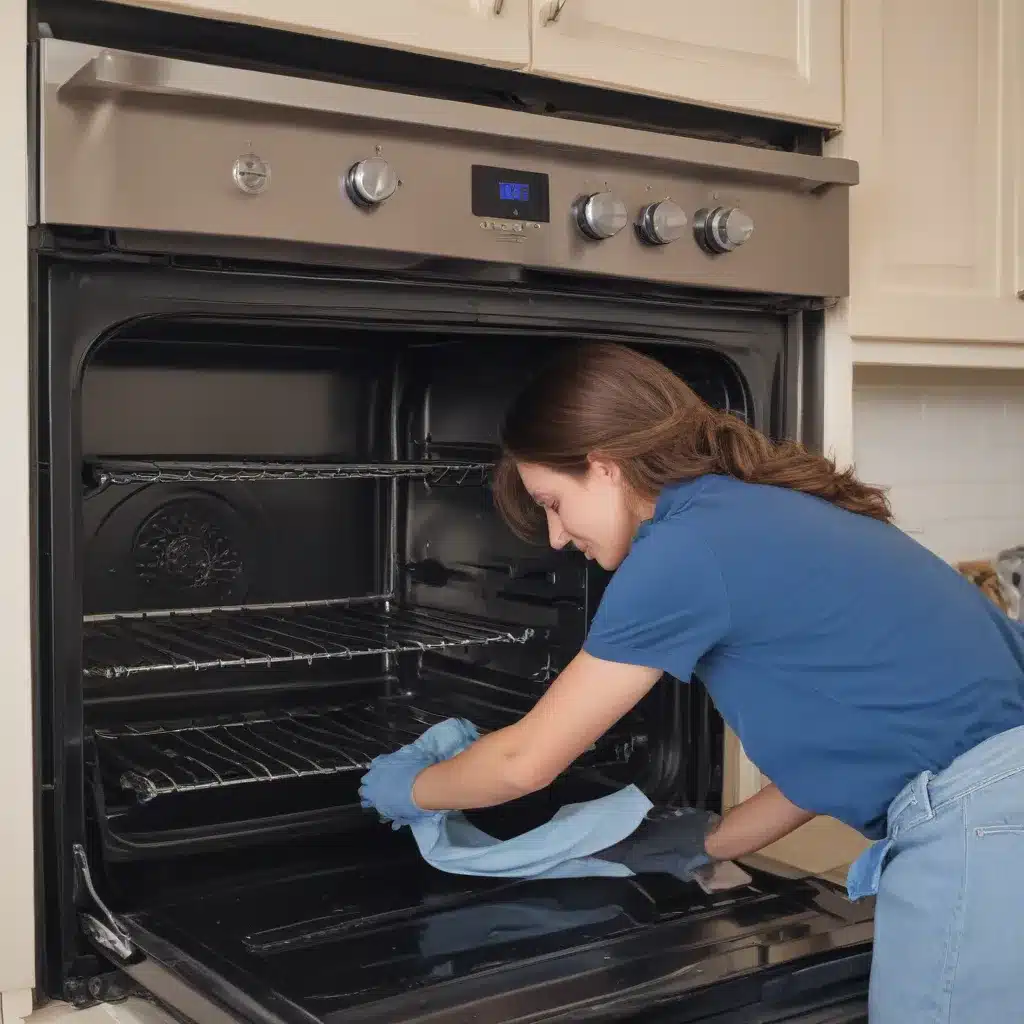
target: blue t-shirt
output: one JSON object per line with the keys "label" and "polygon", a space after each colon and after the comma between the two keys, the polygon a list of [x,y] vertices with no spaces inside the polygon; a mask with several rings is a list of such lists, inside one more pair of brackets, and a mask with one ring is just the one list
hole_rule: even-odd
{"label": "blue t-shirt", "polygon": [[658,668],[684,681],[698,675],[753,762],[800,808],[838,818],[873,839],[884,835],[886,808],[907,781],[924,770],[941,771],[960,754],[996,733],[1024,724],[1024,631],[955,570],[895,527],[839,509],[825,501],[786,489],[744,483],[724,476],[707,476],[665,489],[652,519],[640,527],[629,553],[608,584],[583,649],[599,659]]}

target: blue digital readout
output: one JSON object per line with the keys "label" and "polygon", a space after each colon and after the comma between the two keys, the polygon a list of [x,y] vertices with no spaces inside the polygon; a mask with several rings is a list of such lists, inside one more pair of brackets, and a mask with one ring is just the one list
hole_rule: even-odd
{"label": "blue digital readout", "polygon": [[494,167],[474,164],[471,169],[471,208],[474,216],[485,219],[496,218],[541,224],[550,223],[549,182],[547,174],[522,169]]}
{"label": "blue digital readout", "polygon": [[528,202],[530,198],[530,187],[527,183],[504,181],[498,181],[499,198],[502,200],[520,202]]}

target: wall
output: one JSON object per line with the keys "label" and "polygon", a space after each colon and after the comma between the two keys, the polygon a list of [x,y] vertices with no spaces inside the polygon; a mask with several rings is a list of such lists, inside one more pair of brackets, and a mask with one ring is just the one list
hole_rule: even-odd
{"label": "wall", "polygon": [[33,925],[33,787],[30,634],[29,439],[28,314],[26,240],[26,0],[0,0],[0,181],[0,307],[3,311],[0,351],[0,471],[3,494],[0,509],[0,647],[4,655],[0,675],[0,778],[3,790],[0,836],[0,988],[5,1024],[25,1008],[24,991],[33,985],[35,951]]}
{"label": "wall", "polygon": [[854,374],[853,425],[854,458],[858,474],[867,481],[891,486],[890,496],[898,524],[942,557],[950,561],[990,557],[1009,546],[1024,543],[1024,370],[856,366]]}

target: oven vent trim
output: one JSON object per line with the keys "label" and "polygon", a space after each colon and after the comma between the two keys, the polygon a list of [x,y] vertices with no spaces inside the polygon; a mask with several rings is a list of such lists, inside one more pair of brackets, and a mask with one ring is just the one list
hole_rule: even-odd
{"label": "oven vent trim", "polygon": [[343,600],[314,607],[302,604],[259,609],[245,607],[198,612],[95,616],[84,620],[83,673],[86,678],[123,678],[154,672],[240,668],[343,659],[365,656],[425,652],[499,644],[526,643],[536,632],[530,627],[502,623],[463,614],[387,603],[376,609],[370,604]]}
{"label": "oven vent trim", "polygon": [[173,483],[255,483],[267,481],[307,481],[408,478],[421,480],[430,485],[483,485],[494,466],[492,462],[452,460],[356,463],[337,461],[244,459],[148,460],[113,458],[87,459],[87,478],[91,480],[95,489],[104,489],[108,486]]}

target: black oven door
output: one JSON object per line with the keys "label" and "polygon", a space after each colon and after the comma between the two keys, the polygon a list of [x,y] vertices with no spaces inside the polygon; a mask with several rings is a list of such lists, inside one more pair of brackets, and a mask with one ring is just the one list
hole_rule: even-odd
{"label": "black oven door", "polygon": [[265,1024],[441,1022],[576,1021],[777,1021],[830,1022],[866,1020],[866,990],[870,959],[871,909],[855,906],[828,883],[773,874],[768,862],[747,863],[751,883],[712,895],[668,877],[523,881],[447,876],[411,859],[238,879],[237,884],[158,896],[149,907],[117,918],[132,951],[127,957],[113,957],[121,969],[176,1013],[203,1024],[244,1021]]}

